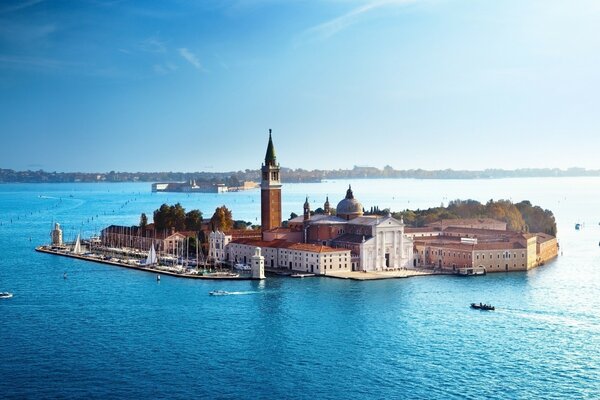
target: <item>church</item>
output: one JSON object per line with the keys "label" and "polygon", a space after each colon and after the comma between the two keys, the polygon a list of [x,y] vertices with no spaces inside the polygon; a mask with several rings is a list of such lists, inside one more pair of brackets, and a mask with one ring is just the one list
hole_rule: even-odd
{"label": "church", "polygon": [[353,271],[377,271],[406,268],[412,266],[413,254],[413,239],[405,234],[403,221],[390,216],[363,216],[363,205],[355,198],[351,187],[347,189],[346,196],[338,203],[333,216],[328,197],[324,203],[323,214],[311,214],[310,206],[307,198],[304,204],[303,215],[289,220],[286,227],[282,226],[280,165],[277,161],[271,133],[269,129],[269,139],[264,162],[261,168],[261,221],[262,239],[235,238],[222,232],[214,232],[209,235],[209,259],[219,262],[247,264],[257,248],[261,249],[267,269],[284,269],[325,275]]}

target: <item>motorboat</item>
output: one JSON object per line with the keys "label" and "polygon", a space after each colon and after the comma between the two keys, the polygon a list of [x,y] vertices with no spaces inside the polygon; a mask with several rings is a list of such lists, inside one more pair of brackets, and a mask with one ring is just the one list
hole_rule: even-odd
{"label": "motorboat", "polygon": [[215,290],[210,292],[209,291],[209,295],[214,296],[221,296],[227,295],[231,294],[227,291],[219,290]]}
{"label": "motorboat", "polygon": [[0,297],[1,299],[5,299],[12,298],[13,296],[13,294],[9,292],[0,292]]}
{"label": "motorboat", "polygon": [[295,278],[313,277],[315,276],[315,274],[309,273],[304,274],[302,273],[297,273],[290,275],[290,277]]}
{"label": "motorboat", "polygon": [[471,303],[471,308],[476,309],[487,311],[491,311],[495,310],[495,308],[494,306],[482,303],[477,304],[475,303]]}
{"label": "motorboat", "polygon": [[239,263],[235,264],[233,268],[236,270],[243,271],[251,271],[251,266],[244,264]]}
{"label": "motorboat", "polygon": [[486,275],[486,271],[484,267],[480,267],[472,268],[461,268],[457,269],[456,274],[460,276],[471,276],[482,275]]}

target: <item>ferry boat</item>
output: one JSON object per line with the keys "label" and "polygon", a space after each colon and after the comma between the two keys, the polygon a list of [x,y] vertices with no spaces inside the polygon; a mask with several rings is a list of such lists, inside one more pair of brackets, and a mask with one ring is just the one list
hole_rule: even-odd
{"label": "ferry boat", "polygon": [[481,303],[477,304],[475,303],[471,303],[470,307],[474,309],[477,309],[487,311],[491,311],[495,310],[495,307],[491,305]]}
{"label": "ferry boat", "polygon": [[482,275],[486,275],[486,271],[485,268],[481,267],[477,267],[475,268],[459,268],[456,272],[457,275],[462,276],[471,276]]}

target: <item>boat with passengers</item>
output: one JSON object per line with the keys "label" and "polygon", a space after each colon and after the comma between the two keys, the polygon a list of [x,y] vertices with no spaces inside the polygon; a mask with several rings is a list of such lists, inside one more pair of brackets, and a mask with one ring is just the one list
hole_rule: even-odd
{"label": "boat with passengers", "polygon": [[475,303],[471,303],[470,307],[474,309],[484,310],[485,311],[491,311],[495,310],[495,308],[494,306],[482,303],[477,304]]}

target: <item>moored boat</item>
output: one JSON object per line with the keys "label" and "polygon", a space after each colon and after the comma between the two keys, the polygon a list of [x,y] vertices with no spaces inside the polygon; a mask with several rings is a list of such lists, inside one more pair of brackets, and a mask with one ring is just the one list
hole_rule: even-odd
{"label": "moored boat", "polygon": [[475,267],[473,268],[461,268],[457,269],[456,274],[460,276],[469,276],[482,275],[486,275],[486,271],[485,268],[481,267]]}
{"label": "moored boat", "polygon": [[304,273],[306,274],[300,273],[296,273],[291,275],[290,276],[290,277],[295,278],[313,277],[315,276],[315,274],[309,273]]}

